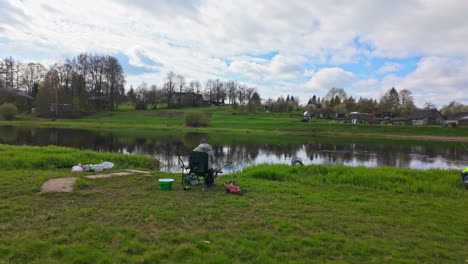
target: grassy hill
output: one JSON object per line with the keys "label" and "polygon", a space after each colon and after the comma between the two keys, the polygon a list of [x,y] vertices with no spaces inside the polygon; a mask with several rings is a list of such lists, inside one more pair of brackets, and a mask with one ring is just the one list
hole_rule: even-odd
{"label": "grassy hill", "polygon": [[[303,135],[335,135],[405,137],[410,138],[425,137],[429,139],[433,137],[441,137],[439,139],[465,141],[468,136],[468,127],[420,126],[405,126],[377,125],[338,123],[338,121],[318,119],[303,123],[296,114],[286,113],[272,113],[260,112],[251,114],[235,111],[227,107],[213,107],[209,108],[196,108],[210,116],[209,126],[200,128],[189,127],[184,125],[184,112],[194,110],[194,108],[176,109],[163,109],[143,111],[127,110],[122,110],[114,112],[102,112],[79,119],[59,119],[55,120],[25,117],[13,122],[0,121],[0,124],[31,125],[62,127],[95,128],[129,128],[183,131],[224,132],[235,133],[290,134]],[[454,137],[451,139],[446,137]]]}

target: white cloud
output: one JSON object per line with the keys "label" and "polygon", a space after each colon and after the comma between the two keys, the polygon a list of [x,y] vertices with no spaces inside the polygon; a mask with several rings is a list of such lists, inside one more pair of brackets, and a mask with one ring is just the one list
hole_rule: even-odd
{"label": "white cloud", "polygon": [[[127,54],[132,65],[150,67],[155,72],[139,76],[129,76],[128,80],[136,80],[140,77],[149,82],[158,82],[167,71],[172,70],[204,82],[208,78],[221,78],[226,74],[235,74],[247,78],[249,83],[266,90],[265,96],[275,96],[295,87],[290,84],[302,82],[311,75],[306,71],[315,67],[312,63],[337,65],[313,73],[312,79],[300,87],[311,90],[328,90],[332,86],[351,89],[350,93],[370,94],[394,86],[407,86],[424,93],[427,98],[452,100],[464,96],[451,88],[464,89],[467,78],[463,66],[468,56],[466,41],[468,34],[468,2],[457,0],[396,0],[392,1],[376,0],[363,0],[348,2],[339,0],[319,1],[292,0],[287,2],[270,0],[260,1],[241,0],[237,1],[207,0],[188,1],[184,0],[135,0],[79,0],[6,0],[0,4],[0,56],[22,57],[27,61],[29,54],[46,54],[42,60],[62,59],[84,51]],[[405,77],[390,75],[376,84],[369,80],[367,86],[356,83],[358,76],[339,68],[343,64],[350,64],[377,57],[382,59],[403,58],[415,56],[426,57],[414,72]],[[390,73],[397,71],[402,67],[388,62],[377,72]],[[273,51],[278,53],[272,60],[251,57],[246,54],[267,54]],[[144,50],[145,56],[158,63],[158,66],[147,65],[137,54]],[[447,66],[435,65],[430,61],[437,61]],[[373,79],[372,75],[358,77],[363,79]],[[8,39],[8,44],[2,43],[2,37]],[[454,61],[459,64],[452,65],[446,63]],[[459,59],[441,59],[452,57]]]}
{"label": "white cloud", "polygon": [[396,72],[400,71],[403,67],[401,64],[393,62],[385,62],[383,66],[376,71],[379,73],[387,73]]}
{"label": "white cloud", "polygon": [[263,63],[254,62],[246,60],[235,61],[230,64],[228,71],[234,73],[249,77],[254,80],[259,81],[265,80],[266,81],[272,80],[276,81],[292,79],[296,78],[301,72],[303,70],[302,65],[306,60],[302,57],[289,57],[281,55],[276,55],[270,62]]}
{"label": "white cloud", "polygon": [[302,88],[308,91],[316,93],[319,92],[324,93],[332,88],[346,88],[353,84],[356,80],[354,74],[337,67],[332,68],[325,68],[320,70],[315,73],[309,81],[303,84]]}
{"label": "white cloud", "polygon": [[468,59],[464,58],[436,57],[435,56],[422,58],[417,65],[416,69],[408,75],[401,77],[391,74],[386,76],[380,82],[374,79],[362,80],[353,84],[353,89],[359,96],[369,96],[377,98],[383,95],[386,91],[394,86],[397,90],[408,89],[412,91],[417,105],[422,106],[426,102],[431,102],[440,107],[453,99],[461,103],[468,104]]}

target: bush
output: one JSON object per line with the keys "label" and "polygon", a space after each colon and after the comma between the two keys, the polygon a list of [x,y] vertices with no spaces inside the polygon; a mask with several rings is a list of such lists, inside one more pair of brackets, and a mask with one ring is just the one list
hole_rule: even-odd
{"label": "bush", "polygon": [[249,103],[247,106],[247,112],[250,113],[256,113],[256,104],[254,103]]}
{"label": "bush", "polygon": [[8,120],[13,120],[15,117],[17,113],[17,107],[13,104],[9,103],[5,103],[0,106],[0,115],[3,119]]}
{"label": "bush", "polygon": [[209,118],[201,111],[189,111],[185,113],[185,124],[188,126],[195,126],[193,127],[202,126],[207,126],[209,121]]}

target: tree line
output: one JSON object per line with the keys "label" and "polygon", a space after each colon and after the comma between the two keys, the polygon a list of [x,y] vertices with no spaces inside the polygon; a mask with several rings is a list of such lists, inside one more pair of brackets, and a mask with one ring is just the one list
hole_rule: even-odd
{"label": "tree line", "polygon": [[117,59],[113,56],[97,54],[82,53],[77,56],[55,64],[47,68],[38,63],[22,63],[10,57],[0,61],[0,90],[4,95],[0,99],[4,101],[13,101],[21,110],[26,110],[32,106],[37,107],[40,113],[44,115],[51,114],[60,115],[62,111],[68,111],[76,113],[92,110],[115,110],[125,97],[125,77],[122,67]]}
{"label": "tree line", "polygon": [[189,83],[184,76],[171,71],[165,75],[163,84],[160,87],[155,84],[149,85],[143,82],[135,88],[132,86],[126,94],[130,102],[134,104],[136,109],[141,110],[150,108],[155,109],[160,105],[164,105],[170,108],[179,107],[190,107],[231,104],[246,105],[254,102],[258,107],[261,103],[261,99],[255,88],[249,87],[236,81],[232,80],[223,81],[219,79],[211,79],[207,80],[204,86],[197,80],[191,80]]}
{"label": "tree line", "polygon": [[[124,87],[126,82],[124,72],[118,60],[112,56],[101,54],[82,53],[76,56],[54,64],[48,68],[38,63],[31,62],[25,63],[15,60],[11,57],[0,60],[0,104],[7,102],[13,102],[21,111],[28,112],[35,106],[41,115],[60,115],[65,111],[77,114],[94,111],[105,110],[116,110],[121,103],[129,101],[137,109],[155,109],[159,106],[172,108],[181,107],[191,107],[229,104],[236,108],[240,108],[252,112],[260,108],[272,112],[291,112],[300,108],[298,97],[290,96],[273,99],[262,99],[256,89],[234,80],[209,79],[203,84],[197,80],[188,80],[182,75],[171,71],[166,74],[161,85],[143,83],[135,88],[131,87],[127,93]],[[386,92],[379,100],[361,97],[357,99],[348,95],[343,88],[331,88],[323,98],[313,95],[303,107],[317,116],[332,117],[339,113],[359,112],[364,113],[391,113],[397,116],[408,116],[417,110],[412,93],[408,88],[398,91],[393,87]],[[468,106],[455,102],[451,102],[439,110],[445,115],[468,110]],[[430,109],[437,107],[428,101],[423,108]]]}
{"label": "tree line", "polygon": [[380,114],[384,113],[396,116],[408,116],[412,113],[417,110],[411,91],[404,89],[399,92],[392,86],[378,101],[375,99],[361,97],[357,100],[351,96],[348,97],[344,89],[340,88],[331,88],[323,98],[318,97],[315,95],[308,100],[307,109],[313,114],[320,115],[326,117],[331,117],[339,113],[349,113],[354,112]]}

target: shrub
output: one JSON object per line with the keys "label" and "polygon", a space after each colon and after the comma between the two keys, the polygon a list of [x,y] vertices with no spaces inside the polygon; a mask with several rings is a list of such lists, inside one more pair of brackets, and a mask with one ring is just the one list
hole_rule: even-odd
{"label": "shrub", "polygon": [[209,119],[207,115],[206,115],[201,111],[189,111],[185,113],[185,124],[188,126],[195,126],[193,127],[202,126],[207,126],[209,121]]}
{"label": "shrub", "polygon": [[254,103],[249,103],[247,106],[247,112],[250,113],[256,113],[256,104]]}
{"label": "shrub", "polygon": [[13,104],[9,103],[5,103],[0,106],[0,115],[3,119],[8,120],[13,120],[15,117],[17,113],[17,107]]}

